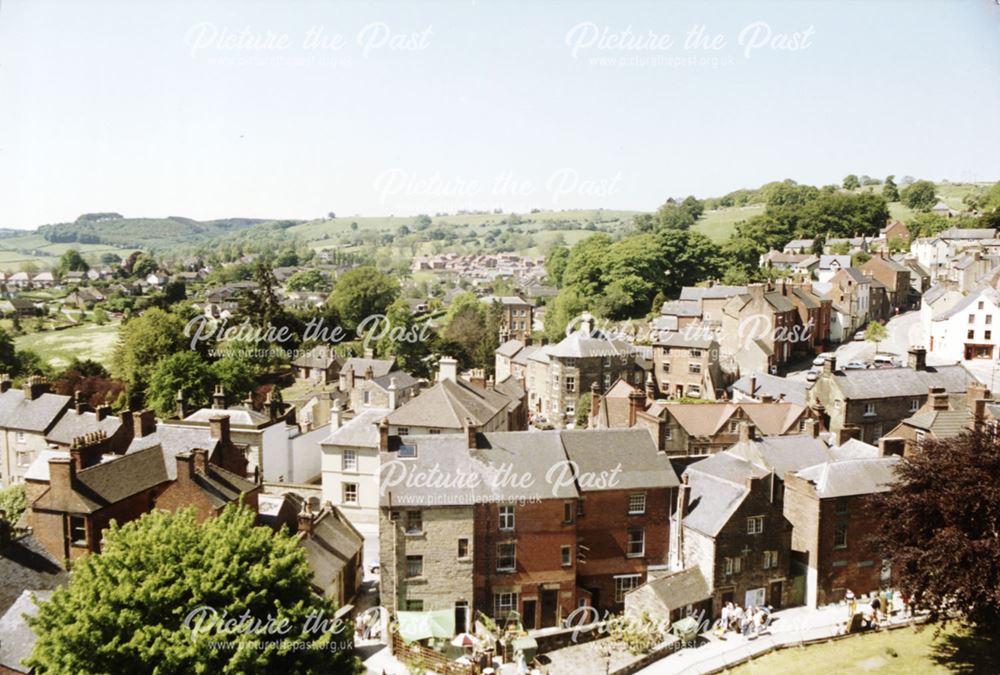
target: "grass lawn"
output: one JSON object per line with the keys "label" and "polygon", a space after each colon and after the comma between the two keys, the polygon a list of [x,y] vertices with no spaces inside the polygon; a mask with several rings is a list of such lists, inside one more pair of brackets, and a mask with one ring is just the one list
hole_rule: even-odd
{"label": "grass lawn", "polygon": [[972,637],[961,628],[945,630],[935,639],[935,627],[904,628],[858,636],[802,648],[790,648],[769,654],[727,672],[742,675],[789,675],[803,673],[844,674],[877,672],[914,674],[959,673],[971,674],[985,673],[994,674],[1000,672],[1000,658],[996,643]]}
{"label": "grass lawn", "polygon": [[[15,341],[16,349],[26,349],[36,352],[44,360],[56,367],[66,367],[74,357],[98,361],[106,366],[110,365],[110,358],[118,337],[118,323],[111,323],[101,326],[90,323],[59,331],[49,331],[18,336]],[[30,319],[22,321],[28,323]]]}
{"label": "grass lawn", "polygon": [[694,225],[693,229],[704,234],[717,243],[725,241],[735,230],[736,223],[747,219],[764,211],[765,205],[761,204],[742,207],[735,207],[711,210],[706,211],[700,220]]}

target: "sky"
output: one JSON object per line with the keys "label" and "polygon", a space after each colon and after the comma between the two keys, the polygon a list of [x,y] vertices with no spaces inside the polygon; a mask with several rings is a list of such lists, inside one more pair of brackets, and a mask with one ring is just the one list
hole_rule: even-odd
{"label": "sky", "polygon": [[309,218],[336,215],[409,215],[471,209],[653,209],[671,196],[712,196],[785,178],[817,185],[838,182],[849,173],[962,181],[1000,180],[1000,4],[995,0],[775,2],[589,2],[577,0],[348,2],[176,0],[172,2],[0,0],[0,227],[30,228],[100,210],[135,216]]}

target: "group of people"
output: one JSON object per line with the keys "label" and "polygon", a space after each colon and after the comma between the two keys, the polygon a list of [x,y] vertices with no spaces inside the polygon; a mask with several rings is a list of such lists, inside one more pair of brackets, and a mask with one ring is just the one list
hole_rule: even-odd
{"label": "group of people", "polygon": [[717,634],[722,636],[729,631],[735,631],[746,637],[760,635],[769,625],[770,611],[764,607],[749,606],[745,609],[730,601],[725,604],[721,611],[721,617],[716,627]]}
{"label": "group of people", "polygon": [[845,598],[848,608],[848,627],[851,629],[856,615],[860,616],[857,627],[862,630],[879,628],[883,622],[888,620],[891,614],[896,611],[902,611],[904,615],[909,613],[909,604],[906,594],[895,592],[889,589],[873,593],[867,605],[859,606],[855,593],[850,589],[846,589]]}

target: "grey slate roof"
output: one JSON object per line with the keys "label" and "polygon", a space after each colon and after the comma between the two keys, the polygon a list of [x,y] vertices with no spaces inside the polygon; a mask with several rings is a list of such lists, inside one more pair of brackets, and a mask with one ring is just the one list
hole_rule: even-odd
{"label": "grey slate roof", "polygon": [[790,471],[795,471],[822,462],[830,460],[833,456],[825,443],[821,440],[806,434],[797,435],[771,436],[739,443],[726,450],[726,454],[743,459],[759,467],[774,471],[779,477]]}
{"label": "grey slate roof", "polygon": [[993,288],[987,287],[975,292],[970,293],[950,308],[945,310],[933,317],[932,321],[946,320],[958,314],[962,313],[981,298],[988,300],[995,305],[1000,305],[1000,294]]}
{"label": "grey slate roof", "polygon": [[633,347],[629,343],[613,338],[592,337],[581,331],[575,331],[556,344],[547,348],[548,356],[562,358],[593,358],[624,355],[633,352]]}
{"label": "grey slate roof", "polygon": [[363,377],[368,367],[371,366],[373,370],[373,377],[379,377],[389,373],[394,367],[395,363],[394,359],[379,359],[356,357],[351,357],[345,360],[341,368],[341,372],[351,368],[356,376]]}
{"label": "grey slate roof", "polygon": [[953,227],[938,233],[937,238],[944,239],[956,239],[960,240],[979,239],[992,239],[996,237],[996,230],[991,228],[961,228]]}
{"label": "grey slate roof", "polygon": [[918,413],[903,421],[903,424],[919,429],[932,432],[937,439],[953,438],[972,427],[973,416],[969,409],[964,410],[929,410]]}
{"label": "grey slate roof", "polygon": [[701,315],[701,309],[698,300],[671,300],[663,303],[660,310],[661,315],[671,315],[683,317],[696,317]]}
{"label": "grey slate roof", "polygon": [[909,368],[859,369],[834,371],[833,381],[841,390],[848,399],[857,400],[888,398],[907,396],[912,397],[926,396],[930,387],[944,387],[947,393],[961,393],[966,391],[972,376],[964,366],[956,364],[948,366],[928,367],[922,371]]}
{"label": "grey slate roof", "polygon": [[59,511],[92,513],[102,508],[170,480],[163,451],[158,448],[150,448],[77,471],[76,476],[82,487],[81,491],[58,492],[48,489],[35,503],[37,507]]}
{"label": "grey slate roof", "polygon": [[51,427],[70,403],[70,396],[46,393],[31,400],[25,398],[23,389],[12,388],[0,395],[0,427],[37,433],[43,433]]}
{"label": "grey slate roof", "polygon": [[396,426],[415,426],[459,429],[464,427],[467,418],[471,419],[474,425],[483,425],[509,406],[511,402],[507,396],[490,389],[481,388],[461,379],[456,380],[444,379],[422,392],[402,406],[389,414],[389,423]]}
{"label": "grey slate roof", "polygon": [[0,619],[0,635],[4,636],[0,642],[0,669],[6,668],[16,672],[29,672],[29,668],[22,663],[31,655],[37,638],[23,615],[36,616],[38,609],[36,602],[46,602],[51,598],[52,590],[28,589],[23,591],[9,607]]}
{"label": "grey slate roof", "polygon": [[163,452],[168,473],[171,479],[176,478],[176,466],[175,459],[176,455],[194,448],[203,448],[213,452],[219,442],[211,436],[210,428],[201,426],[184,426],[159,423],[155,432],[143,437],[134,437],[125,454],[131,454],[152,447],[159,447]]}
{"label": "grey slate roof", "polygon": [[712,596],[710,585],[699,567],[695,566],[652,579],[637,588],[626,593],[626,604],[631,593],[639,595],[651,593],[658,601],[665,614],[678,608],[691,604],[695,604]]}
{"label": "grey slate roof", "polygon": [[[667,456],[658,452],[649,432],[643,428],[591,430],[567,430],[561,432],[561,438],[568,458],[577,464],[581,472],[595,476],[605,471],[620,470],[613,482],[609,481],[605,489],[610,490],[668,487],[676,487],[680,482]],[[587,492],[587,485],[580,486]]]}
{"label": "grey slate roof", "polygon": [[851,264],[851,255],[831,255],[825,254],[820,256],[819,269],[823,270],[834,269],[834,262],[842,269],[850,268]]}
{"label": "grey slate roof", "polygon": [[752,394],[749,390],[751,375],[745,375],[735,382],[732,386],[734,390],[756,398],[764,396],[771,396],[775,401],[784,393],[784,400],[804,406],[806,402],[806,383],[763,373],[757,373],[752,376],[756,378],[755,390]]}
{"label": "grey slate roof", "polygon": [[338,357],[333,348],[328,345],[318,345],[309,351],[301,355],[293,361],[293,365],[298,367],[327,369],[337,362]]}
{"label": "grey slate roof", "polygon": [[687,513],[683,520],[683,526],[703,533],[711,537],[715,537],[744,500],[749,493],[748,486],[707,473],[703,473],[694,469],[695,465],[687,469],[689,489],[687,499]]}
{"label": "grey slate roof", "polygon": [[394,378],[397,389],[405,389],[419,384],[420,380],[405,371],[399,370],[393,370],[385,375],[373,378],[372,382],[386,391]]}
{"label": "grey slate roof", "polygon": [[322,445],[331,445],[355,447],[377,448],[379,444],[379,434],[378,423],[391,411],[381,408],[366,408],[352,419],[342,424],[338,429],[334,430],[322,441]]}
{"label": "grey slate roof", "polygon": [[747,293],[747,286],[736,286],[714,285],[709,287],[695,287],[687,286],[682,288],[679,298],[681,300],[691,300],[698,301],[702,299],[723,299]]}
{"label": "grey slate roof", "polygon": [[91,412],[84,412],[78,413],[72,409],[62,416],[52,429],[46,434],[46,438],[53,442],[64,445],[70,445],[73,439],[88,433],[102,431],[110,438],[123,426],[120,417],[109,415],[99,422],[95,413]]}
{"label": "grey slate roof", "polygon": [[512,357],[525,346],[523,342],[515,339],[512,339],[505,342],[496,349],[496,354],[507,357]]}
{"label": "grey slate roof", "polygon": [[798,471],[796,475],[813,483],[820,498],[831,498],[870,494],[888,491],[897,479],[896,469],[901,459],[896,455],[874,458],[852,459],[824,463]]}
{"label": "grey slate roof", "polygon": [[[4,612],[18,597],[21,592],[27,589],[52,589],[68,581],[68,575],[62,564],[51,555],[32,534],[18,536],[15,532],[11,541],[0,553],[0,612]],[[4,631],[0,631],[0,636],[4,636],[0,641],[0,649],[6,641]]]}

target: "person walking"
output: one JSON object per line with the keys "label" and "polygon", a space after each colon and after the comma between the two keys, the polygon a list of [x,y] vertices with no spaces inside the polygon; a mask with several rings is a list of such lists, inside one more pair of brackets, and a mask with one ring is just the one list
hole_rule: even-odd
{"label": "person walking", "polygon": [[850,589],[847,589],[845,595],[845,599],[848,605],[848,622],[852,619],[856,612],[856,600],[854,592]]}

